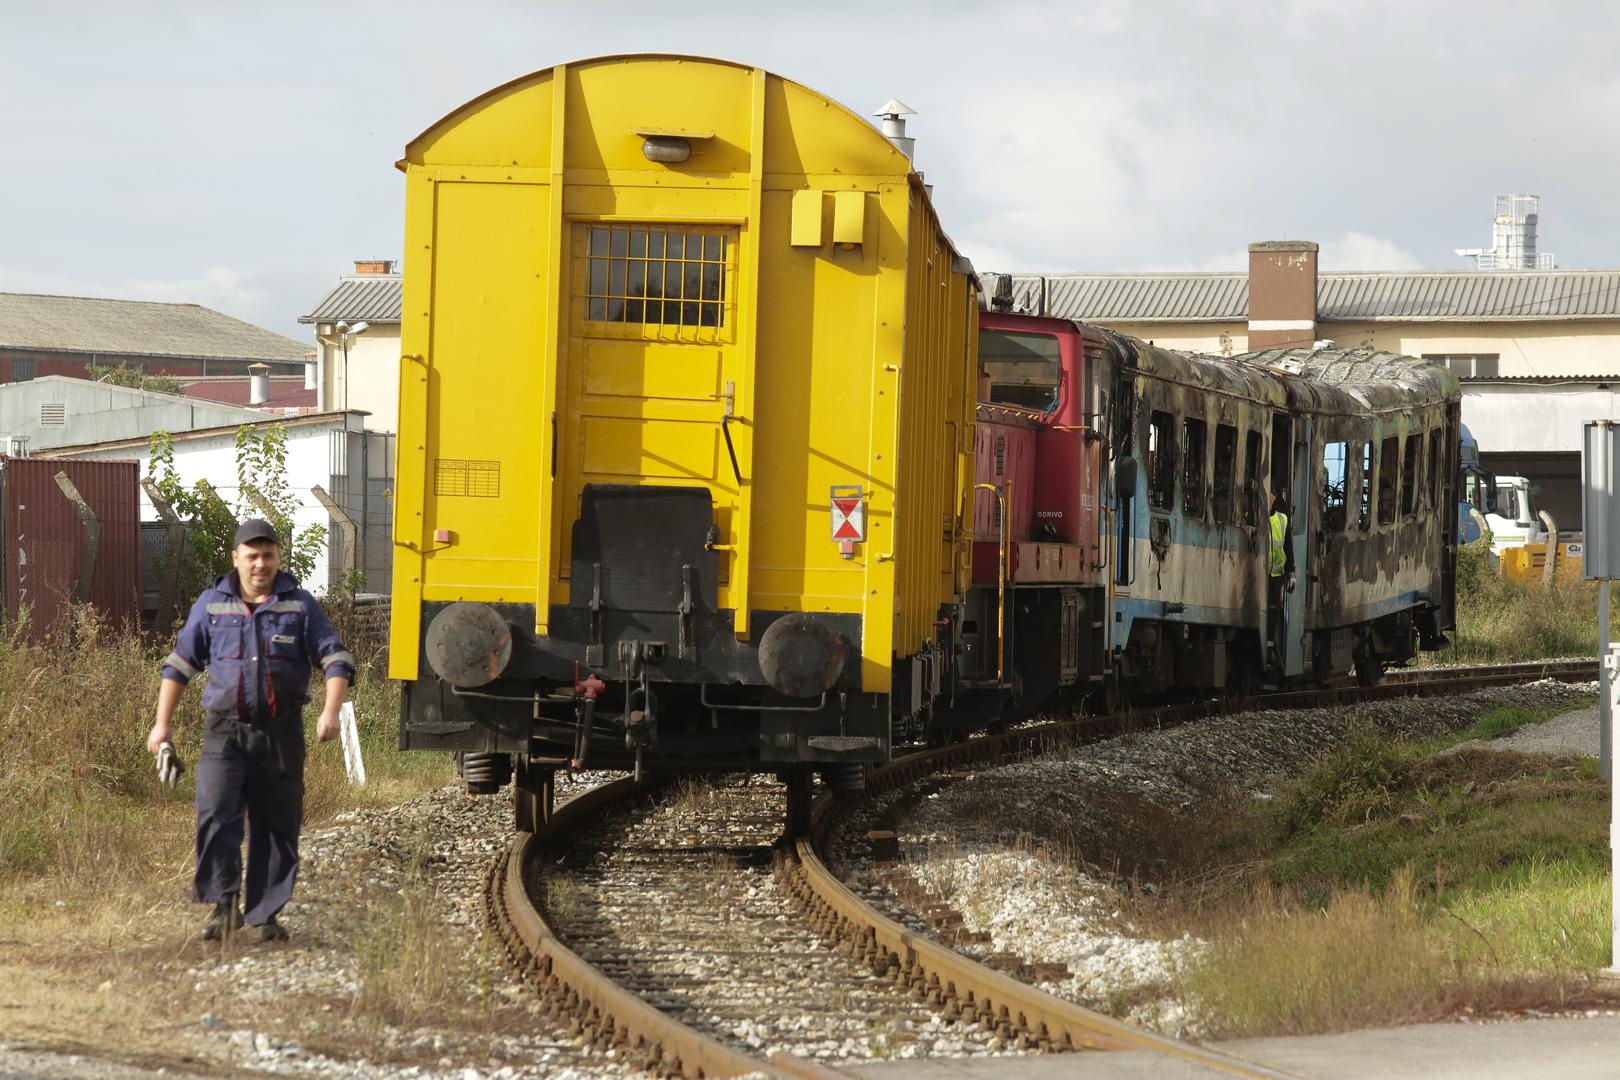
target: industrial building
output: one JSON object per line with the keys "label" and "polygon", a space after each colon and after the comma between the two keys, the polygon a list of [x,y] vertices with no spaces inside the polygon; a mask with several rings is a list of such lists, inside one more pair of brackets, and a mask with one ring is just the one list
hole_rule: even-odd
{"label": "industrial building", "polygon": [[298,322],[314,326],[317,347],[317,409],[322,410],[359,410],[367,413],[366,427],[371,430],[393,432],[397,427],[402,279],[389,260],[356,260],[354,274],[345,274]]}
{"label": "industrial building", "polygon": [[152,374],[179,376],[247,376],[250,364],[267,364],[274,374],[303,377],[309,356],[309,346],[200,305],[0,292],[0,383],[13,383],[53,374],[90,380],[96,371],[124,366]]}

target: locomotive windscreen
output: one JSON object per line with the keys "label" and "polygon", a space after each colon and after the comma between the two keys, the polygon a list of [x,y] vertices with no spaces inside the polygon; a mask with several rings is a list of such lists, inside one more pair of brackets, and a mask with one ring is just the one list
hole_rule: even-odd
{"label": "locomotive windscreen", "polygon": [[990,401],[1022,406],[1048,412],[1056,408],[1061,375],[1059,339],[1050,334],[984,328],[979,331],[979,355],[982,368],[990,380]]}

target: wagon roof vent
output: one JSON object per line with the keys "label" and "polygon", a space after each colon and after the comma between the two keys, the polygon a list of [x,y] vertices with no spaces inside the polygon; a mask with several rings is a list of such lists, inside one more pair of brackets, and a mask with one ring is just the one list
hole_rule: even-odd
{"label": "wagon roof vent", "polygon": [[882,131],[895,147],[909,159],[914,159],[915,139],[906,136],[906,121],[903,117],[916,115],[916,111],[897,99],[890,99],[872,115],[882,119]]}

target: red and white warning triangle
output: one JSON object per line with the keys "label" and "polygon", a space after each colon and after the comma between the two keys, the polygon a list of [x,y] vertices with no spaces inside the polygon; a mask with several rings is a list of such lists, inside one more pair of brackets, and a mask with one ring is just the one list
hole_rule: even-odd
{"label": "red and white warning triangle", "polygon": [[831,502],[832,539],[839,540],[864,541],[864,500],[859,497],[832,497]]}

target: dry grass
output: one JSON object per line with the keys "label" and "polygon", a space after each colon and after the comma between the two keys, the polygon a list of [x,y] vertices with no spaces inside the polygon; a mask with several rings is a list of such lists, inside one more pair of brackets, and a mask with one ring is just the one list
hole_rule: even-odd
{"label": "dry grass", "polygon": [[[200,910],[189,905],[194,820],[191,770],[172,793],[159,785],[145,745],[157,692],[160,660],[171,642],[148,643],[80,612],[60,640],[33,644],[15,627],[0,642],[0,987],[26,986],[4,1014],[7,1028],[57,1040],[93,1027],[119,1046],[140,1047],[169,1033],[163,1017],[190,1004],[191,985],[153,984],[154,964],[188,956]],[[370,783],[362,790],[347,784],[339,744],[311,745],[306,773],[306,821],[312,826],[350,807],[390,805],[437,788],[454,774],[446,755],[402,755],[393,745],[399,698],[374,649],[364,657],[355,695]],[[201,742],[200,694],[194,686],[180,703],[175,738],[186,765],[195,766]],[[378,912],[381,923],[417,929],[415,908]],[[316,702],[305,712],[310,738],[322,688],[316,679]],[[408,1008],[421,999],[414,992],[401,998]],[[292,1022],[297,1005],[280,1005]]]}
{"label": "dry grass", "polygon": [[1419,664],[1464,664],[1521,662],[1541,659],[1597,655],[1597,588],[1595,582],[1575,581],[1547,587],[1538,582],[1519,583],[1499,578],[1491,568],[1485,540],[1459,548],[1457,583],[1457,625],[1449,647],[1438,652],[1419,654]]}
{"label": "dry grass", "polygon": [[[1218,1035],[1311,1033],[1435,1018],[1462,1011],[1485,1012],[1527,1004],[1546,1006],[1602,998],[1590,976],[1609,961],[1609,891],[1606,793],[1590,761],[1478,749],[1438,755],[1435,747],[1383,742],[1369,733],[1328,757],[1266,807],[1252,810],[1215,850],[1220,858],[1195,865],[1144,918],[1176,931],[1188,929],[1210,943],[1204,955],[1181,973],[1181,989]],[[1481,730],[1527,717],[1483,717]]]}
{"label": "dry grass", "polygon": [[1446,961],[1442,940],[1415,904],[1410,878],[1405,876],[1379,895],[1363,887],[1339,891],[1320,909],[1303,905],[1283,891],[1262,887],[1207,922],[1203,931],[1213,939],[1205,956],[1181,974],[1180,994],[1198,1006],[1213,1035],[1307,1034],[1443,1015],[1462,998],[1458,978],[1467,974]]}

